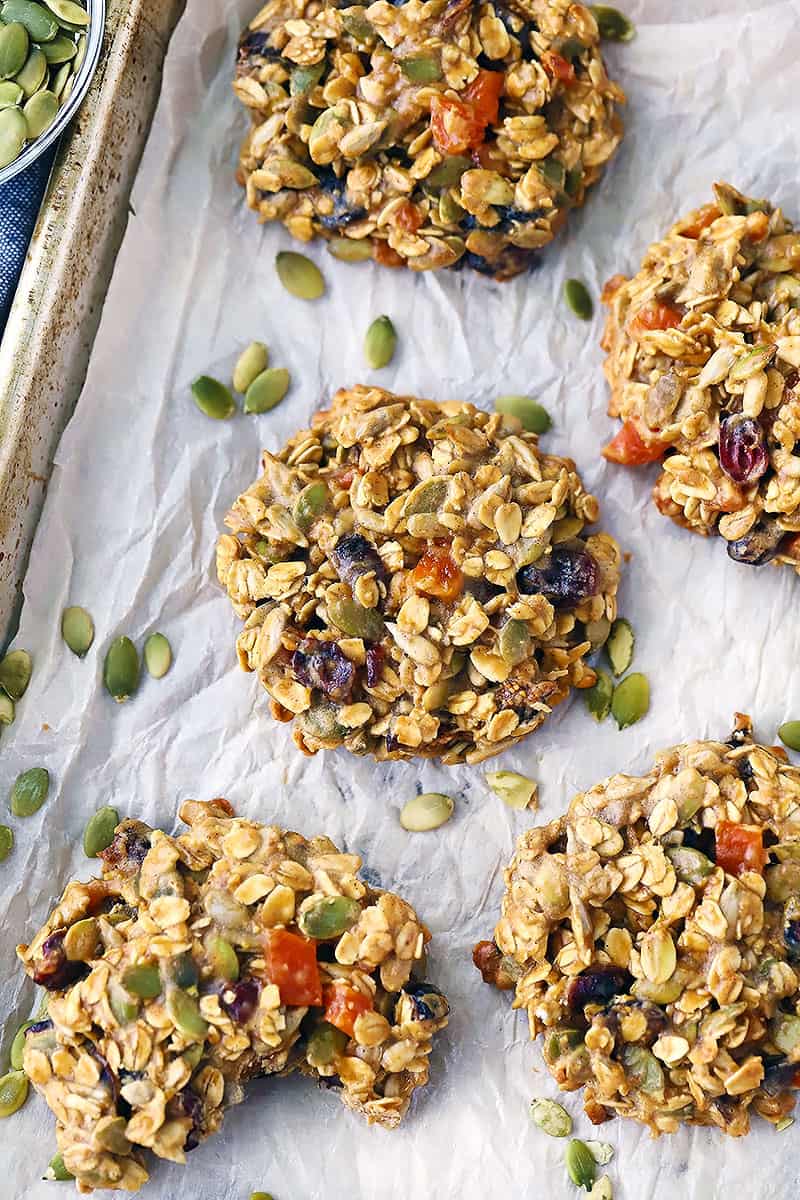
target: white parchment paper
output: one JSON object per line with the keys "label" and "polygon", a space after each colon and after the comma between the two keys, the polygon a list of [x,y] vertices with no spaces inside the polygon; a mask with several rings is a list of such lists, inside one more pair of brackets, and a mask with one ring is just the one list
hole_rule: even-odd
{"label": "white parchment paper", "polygon": [[[541,399],[555,419],[544,446],[573,456],[602,502],[602,522],[631,554],[620,601],[637,632],[636,666],[652,679],[652,711],[623,734],[589,720],[580,698],[565,706],[529,741],[491,765],[524,771],[539,780],[542,818],[561,812],[572,794],[616,769],[645,770],[656,748],[688,737],[728,735],[734,708],[752,713],[761,736],[770,741],[780,720],[800,714],[798,578],[789,572],[730,564],[720,543],[706,543],[672,527],[648,504],[650,477],[604,464],[597,453],[612,431],[600,367],[600,313],[590,326],[574,320],[560,297],[564,278],[579,275],[596,295],[609,274],[635,269],[647,244],[682,212],[708,200],[715,178],[776,198],[798,219],[800,7],[798,0],[630,0],[639,35],[628,47],[608,47],[609,66],[628,92],[627,139],[604,179],[534,273],[501,286],[469,273],[424,275],[336,263],[320,245],[310,249],[327,277],[327,297],[312,305],[286,296],[274,274],[274,254],[290,244],[282,228],[258,228],[231,176],[244,123],[228,87],[237,36],[257,0],[190,0],[167,58],[164,91],[134,193],[132,217],[111,286],[84,393],[60,446],[25,585],[26,601],[17,643],[35,654],[34,680],[1,744],[0,796],[28,765],[46,764],[54,779],[47,807],[15,828],[17,846],[0,871],[0,992],[4,1059],[17,1021],[29,1015],[34,995],[13,957],[13,944],[33,934],[69,877],[92,873],[79,845],[86,818],[104,803],[171,829],[182,798],[227,795],[241,814],[329,836],[363,855],[373,878],[407,895],[434,930],[429,974],[452,999],[453,1017],[433,1056],[433,1080],[396,1133],[370,1129],[304,1080],[264,1081],[183,1168],[159,1162],[144,1195],[165,1200],[241,1200],[259,1188],[282,1200],[564,1198],[576,1195],[562,1166],[563,1147],[531,1126],[528,1101],[556,1091],[509,1000],[482,985],[470,962],[470,946],[493,929],[501,891],[500,870],[530,815],[510,813],[483,783],[483,770],[355,760],[343,752],[305,759],[266,714],[265,694],[234,665],[234,639],[239,627],[212,573],[213,548],[227,505],[256,475],[261,447],[276,448],[343,384],[368,381],[438,399],[461,397],[488,407],[497,393],[528,392]],[[779,1135],[763,1123],[740,1142],[703,1130],[654,1141],[636,1126],[611,1122],[597,1133],[617,1147],[609,1172],[621,1200],[716,1200],[794,1197],[799,1181],[796,1130]],[[214,423],[196,412],[186,385],[200,371],[223,374],[252,337],[269,343],[273,363],[291,368],[292,392],[275,412]],[[56,1185],[39,1181],[54,1148],[52,1117],[34,1098],[2,1128],[2,1197],[51,1198]],[[133,701],[116,707],[101,687],[102,657],[111,638],[124,631],[139,644],[155,628],[169,636],[176,661],[164,681],[145,680]],[[410,836],[399,827],[397,810],[419,788],[456,795],[456,817],[437,833]],[[363,331],[380,312],[392,315],[400,346],[391,367],[371,375],[362,361]],[[84,604],[96,619],[97,641],[84,662],[74,658],[59,640],[60,613],[70,603]],[[578,1136],[595,1136],[576,1097],[568,1097]]]}

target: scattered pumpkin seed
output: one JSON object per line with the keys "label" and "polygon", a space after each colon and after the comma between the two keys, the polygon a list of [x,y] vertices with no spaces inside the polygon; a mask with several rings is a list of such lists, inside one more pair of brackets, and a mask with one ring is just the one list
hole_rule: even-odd
{"label": "scattered pumpkin seed", "polygon": [[69,1172],[64,1163],[63,1155],[59,1151],[51,1160],[43,1177],[46,1181],[60,1181],[64,1182],[73,1180],[74,1176]]}
{"label": "scattered pumpkin seed", "polygon": [[632,662],[635,645],[635,636],[629,622],[623,618],[618,618],[613,623],[605,647],[606,655],[616,678],[622,676],[629,668]]}
{"label": "scattered pumpkin seed", "polygon": [[645,675],[637,672],[629,675],[619,684],[615,687],[612,698],[611,710],[620,730],[625,728],[639,721],[649,711],[650,695],[649,683]]}
{"label": "scattered pumpkin seed", "polygon": [[4,5],[0,12],[0,17],[8,22],[0,30],[0,79],[8,79],[16,75],[23,67],[28,55],[30,41],[28,33],[24,25],[17,21],[12,21],[10,17],[3,18]]}
{"label": "scattered pumpkin seed", "polygon": [[20,700],[24,694],[30,681],[32,670],[32,662],[30,654],[24,650],[14,650],[6,655],[0,662],[0,685],[7,695],[16,701]]}
{"label": "scattered pumpkin seed", "polygon": [[612,1159],[614,1155],[614,1148],[612,1144],[605,1142],[594,1140],[585,1140],[585,1144],[592,1154],[597,1164],[601,1166],[607,1165]]}
{"label": "scattered pumpkin seed", "polygon": [[366,334],[364,345],[364,352],[367,363],[373,369],[383,368],[391,362],[395,352],[397,341],[396,331],[390,318],[386,315],[381,315],[372,322]]}
{"label": "scattered pumpkin seed", "polygon": [[206,942],[205,948],[215,976],[230,982],[237,982],[239,975],[239,964],[235,949],[227,940],[218,935],[212,935]]}
{"label": "scattered pumpkin seed", "polygon": [[244,412],[259,414],[269,411],[277,405],[285,396],[290,384],[290,376],[287,368],[266,368],[254,379],[247,389],[243,408]]}
{"label": "scattered pumpkin seed", "polygon": [[148,636],[144,644],[143,657],[146,668],[152,678],[160,679],[168,672],[172,662],[172,653],[169,641],[163,634],[157,632]]}
{"label": "scattered pumpkin seed", "polygon": [[365,261],[372,257],[372,247],[369,239],[358,239],[343,237],[338,237],[330,240],[327,244],[327,248],[330,254],[339,260],[350,263]]}
{"label": "scattered pumpkin seed", "polygon": [[605,720],[611,710],[614,687],[611,677],[605,672],[601,670],[596,671],[597,678],[595,684],[591,688],[584,690],[583,694],[588,710],[595,720],[599,723]]}
{"label": "scattered pumpkin seed", "polygon": [[122,978],[123,985],[128,992],[141,999],[152,999],[160,995],[162,988],[160,973],[158,965],[150,963],[141,963],[127,969]]}
{"label": "scattered pumpkin seed", "polygon": [[279,278],[285,289],[297,298],[310,300],[319,299],[325,292],[325,281],[317,265],[304,255],[293,251],[283,251],[276,256],[276,268]]}
{"label": "scattered pumpkin seed", "polygon": [[233,389],[242,394],[246,392],[251,383],[266,369],[269,359],[268,347],[262,342],[258,341],[252,341],[239,356],[235,365],[232,377]]}
{"label": "scattered pumpkin seed", "polygon": [[93,643],[95,632],[93,621],[89,613],[83,608],[79,606],[70,606],[64,610],[62,615],[61,628],[62,638],[70,650],[79,657],[84,657]]}
{"label": "scattered pumpkin seed", "polygon": [[11,828],[4,825],[0,825],[0,862],[4,861],[10,854],[13,848],[14,842],[14,835]]}
{"label": "scattered pumpkin seed", "polygon": [[536,782],[520,774],[511,771],[502,770],[494,772],[490,772],[485,775],[486,782],[494,793],[498,796],[512,809],[521,810],[528,808],[535,800],[537,789]]}
{"label": "scattered pumpkin seed", "polygon": [[166,1006],[167,1012],[177,1028],[187,1037],[202,1039],[208,1034],[209,1025],[201,1015],[198,1003],[189,993],[179,988],[174,988],[167,993]]}
{"label": "scattered pumpkin seed", "polygon": [[589,1192],[589,1200],[613,1200],[613,1189],[609,1177],[605,1175],[596,1180]]}
{"label": "scattered pumpkin seed", "polygon": [[800,753],[800,720],[786,722],[781,726],[778,732],[778,736],[786,747]]}
{"label": "scattered pumpkin seed", "polygon": [[568,279],[564,286],[564,294],[568,305],[572,311],[579,319],[587,321],[591,319],[593,314],[593,303],[590,295],[585,285],[579,279]]}
{"label": "scattered pumpkin seed", "polygon": [[25,1034],[28,1028],[35,1024],[35,1020],[31,1019],[24,1022],[17,1031],[12,1042],[10,1050],[10,1065],[13,1070],[23,1070],[23,1058],[25,1043]]}
{"label": "scattered pumpkin seed", "polygon": [[9,725],[13,723],[15,719],[15,706],[13,700],[3,692],[0,692],[0,724]]}
{"label": "scattered pumpkin seed", "polygon": [[327,602],[328,616],[333,623],[347,635],[370,641],[379,641],[385,633],[384,621],[377,609],[364,607],[355,600],[342,596],[337,596]]}
{"label": "scattered pumpkin seed", "polygon": [[780,1119],[775,1125],[775,1131],[779,1133],[783,1132],[794,1124],[794,1118],[787,1115]]}
{"label": "scattered pumpkin seed", "polygon": [[324,511],[327,505],[329,497],[329,491],[325,481],[316,481],[305,486],[299,494],[295,502],[293,510],[293,519],[302,532],[306,533],[317,519]]}
{"label": "scattered pumpkin seed", "polygon": [[207,375],[201,375],[195,379],[191,385],[191,391],[195,402],[200,411],[212,419],[223,420],[230,418],[236,410],[236,406],[233,396],[227,387],[219,381]]}
{"label": "scattered pumpkin seed", "polygon": [[48,796],[50,778],[47,769],[40,767],[34,767],[18,775],[12,788],[9,803],[10,810],[16,817],[26,817],[32,815],[43,805]]}
{"label": "scattered pumpkin seed", "polygon": [[274,1200],[271,1194],[263,1192],[255,1192],[251,1193],[250,1200]]}
{"label": "scattered pumpkin seed", "polygon": [[322,1022],[314,1028],[308,1039],[306,1054],[309,1064],[317,1068],[331,1065],[337,1057],[342,1055],[346,1047],[348,1039],[346,1034],[326,1022]]}
{"label": "scattered pumpkin seed", "polygon": [[12,23],[19,23],[23,25],[31,40],[38,43],[52,40],[58,34],[58,23],[47,9],[32,0],[4,0],[0,9],[0,20],[7,24]]}
{"label": "scattered pumpkin seed", "polygon": [[596,1164],[593,1156],[585,1143],[578,1139],[571,1139],[565,1154],[565,1164],[570,1178],[577,1187],[582,1187],[589,1191],[596,1179]]}
{"label": "scattered pumpkin seed", "polygon": [[621,12],[612,6],[602,5],[590,5],[589,7],[596,20],[601,38],[608,40],[626,42],[631,41],[635,34],[635,28],[632,22]]}
{"label": "scattered pumpkin seed", "polygon": [[96,921],[92,916],[73,923],[67,930],[64,936],[63,947],[69,962],[89,962],[95,957],[99,940],[99,929]]}
{"label": "scattered pumpkin seed", "polygon": [[317,899],[302,909],[298,917],[298,928],[308,937],[318,940],[337,938],[356,923],[360,915],[360,906],[357,901],[344,896],[328,896]]}
{"label": "scattered pumpkin seed", "polygon": [[124,635],[115,639],[111,644],[105,658],[103,677],[106,689],[119,704],[125,701],[138,689],[140,667],[138,654],[131,640]]}
{"label": "scattered pumpkin seed", "polygon": [[27,1099],[29,1088],[28,1078],[22,1070],[14,1070],[0,1078],[0,1118],[5,1118],[12,1115],[20,1109]]}
{"label": "scattered pumpkin seed", "polygon": [[27,137],[27,125],[23,114],[20,109],[15,107],[0,110],[0,168],[7,166],[17,158],[21,152]]}
{"label": "scattered pumpkin seed", "polygon": [[499,396],[495,401],[495,411],[502,413],[512,415],[518,418],[526,431],[541,435],[546,433],[551,427],[552,421],[546,409],[530,397],[525,395],[511,395]]}
{"label": "scattered pumpkin seed", "polygon": [[45,5],[55,14],[60,23],[65,21],[68,25],[82,27],[89,26],[89,15],[87,10],[73,0],[44,0]]}
{"label": "scattered pumpkin seed", "polygon": [[423,793],[414,797],[405,804],[400,813],[400,823],[405,830],[416,832],[430,831],[440,827],[448,821],[453,814],[455,805],[453,799],[447,795],[436,793]]}
{"label": "scattered pumpkin seed", "polygon": [[113,841],[116,828],[120,820],[118,811],[110,806],[105,806],[93,814],[86,825],[83,837],[83,846],[85,854],[91,858],[97,857],[101,851],[106,849]]}
{"label": "scattered pumpkin seed", "polygon": [[530,1108],[530,1114],[535,1124],[544,1132],[550,1136],[561,1138],[569,1136],[572,1130],[572,1120],[570,1115],[563,1106],[548,1098],[537,1098],[532,1101]]}

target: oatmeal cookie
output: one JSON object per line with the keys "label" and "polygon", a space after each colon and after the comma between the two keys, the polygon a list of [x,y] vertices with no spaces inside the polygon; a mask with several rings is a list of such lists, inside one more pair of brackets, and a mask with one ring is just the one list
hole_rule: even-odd
{"label": "oatmeal cookie", "polygon": [[232,532],[218,539],[217,572],[245,626],[236,643],[243,669],[256,672],[271,698],[275,718],[295,722],[294,739],[306,754],[344,744],[351,752],[385,758],[440,757],[445,763],[478,762],[505,749],[536,728],[573,687],[591,687],[596,677],[585,657],[605,639],[614,616],[621,552],[610,535],[584,532],[598,517],[598,501],[586,492],[571,460],[543,454],[515,416],[483,412],[464,402],[439,404],[365,387],[344,390],[275,456],[264,452],[262,477],[239,497],[225,520]]}
{"label": "oatmeal cookie", "polygon": [[750,1109],[777,1125],[793,1109],[800,1068],[800,769],[786,763],[783,751],[754,744],[748,717],[743,717],[729,742],[694,741],[659,753],[652,771],[641,778],[617,774],[574,798],[565,816],[522,834],[505,877],[506,889],[494,942],[478,943],[473,958],[487,982],[515,991],[514,1007],[527,1009],[532,1037],[543,1034],[545,1063],[561,1089],[584,1088],[584,1109],[596,1124],[617,1113],[641,1121],[655,1135],[676,1131],[680,1124],[713,1125],[734,1136],[748,1132]]}
{"label": "oatmeal cookie", "polygon": [[622,138],[616,107],[625,94],[605,73],[596,21],[587,7],[567,0],[527,0],[523,3],[472,3],[468,0],[380,0],[368,6],[339,6],[319,0],[270,0],[243,34],[233,87],[253,122],[241,150],[239,177],[250,205],[263,221],[279,219],[296,238],[307,241],[318,235],[336,241],[332,251],[349,262],[371,257],[384,264],[423,270],[464,264],[501,280],[519,274],[564,225],[569,209],[580,205]]}
{"label": "oatmeal cookie", "polygon": [[103,1187],[136,1191],[148,1179],[145,1151],[176,1162],[220,1127],[225,1109],[243,1099],[243,1083],[256,1076],[297,1071],[339,1087],[342,1101],[370,1121],[393,1128],[406,1112],[414,1089],[427,1083],[432,1036],[447,1024],[448,1003],[437,988],[418,979],[430,934],[409,905],[393,893],[374,890],[358,878],[359,856],[341,853],[327,837],[311,838],[234,817],[227,801],[184,802],[180,813],[190,830],[174,838],[134,820],[123,820],[103,858],[102,879],[70,884],[39,934],[17,950],[28,974],[49,992],[48,1016],[27,1030],[23,1069],[56,1115],[58,1147],[81,1192]]}
{"label": "oatmeal cookie", "polygon": [[623,419],[622,429],[602,453],[611,460],[632,466],[662,460],[653,495],[657,509],[680,525],[702,535],[721,535],[731,559],[745,564],[784,563],[800,573],[800,383],[800,239],[780,210],[764,200],[750,200],[725,183],[714,186],[716,199],[674,225],[663,240],[649,247],[640,271],[631,280],[615,275],[603,293],[610,310],[602,345],[608,354],[604,369],[611,388],[609,414]]}

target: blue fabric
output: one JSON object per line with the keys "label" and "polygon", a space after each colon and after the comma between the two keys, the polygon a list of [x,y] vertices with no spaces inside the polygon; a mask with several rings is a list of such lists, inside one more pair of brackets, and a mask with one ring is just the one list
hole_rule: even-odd
{"label": "blue fabric", "polygon": [[57,146],[57,142],[37,159],[29,168],[7,183],[0,186],[0,338],[5,327],[27,251],[44,195]]}

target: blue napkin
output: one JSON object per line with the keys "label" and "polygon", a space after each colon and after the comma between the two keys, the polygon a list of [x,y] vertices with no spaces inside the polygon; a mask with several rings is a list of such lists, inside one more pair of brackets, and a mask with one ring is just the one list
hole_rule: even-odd
{"label": "blue napkin", "polygon": [[58,143],[52,146],[24,171],[6,184],[0,185],[0,338],[4,330],[27,251],[44,195]]}

